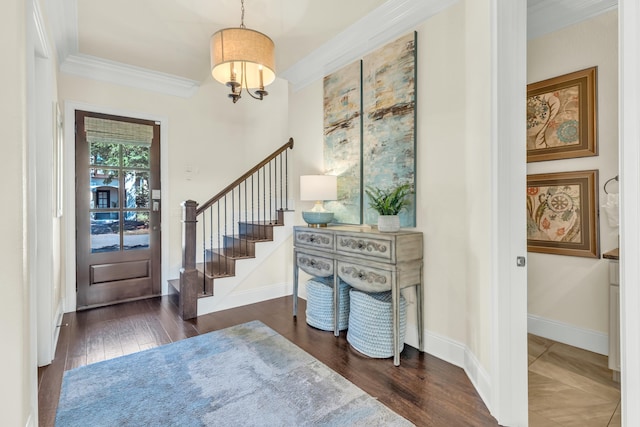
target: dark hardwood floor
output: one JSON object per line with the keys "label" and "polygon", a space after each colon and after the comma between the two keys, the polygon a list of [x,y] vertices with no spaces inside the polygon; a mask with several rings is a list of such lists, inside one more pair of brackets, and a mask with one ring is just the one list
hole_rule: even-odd
{"label": "dark hardwood floor", "polygon": [[344,333],[336,338],[333,333],[317,330],[307,325],[304,318],[306,303],[301,298],[297,322],[291,317],[292,297],[285,297],[198,317],[190,321],[181,321],[175,307],[166,296],[73,313],[65,314],[54,361],[48,366],[39,369],[39,426],[53,426],[64,371],[88,364],[147,349],[252,320],[261,321],[330,367],[398,413],[419,426],[497,426],[495,419],[491,416],[462,369],[408,346],[402,351],[400,367],[394,367],[391,359],[368,359],[350,348]]}

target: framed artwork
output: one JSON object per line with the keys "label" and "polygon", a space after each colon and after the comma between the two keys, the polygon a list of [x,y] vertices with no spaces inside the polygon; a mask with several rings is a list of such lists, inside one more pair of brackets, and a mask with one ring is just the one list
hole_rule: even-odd
{"label": "framed artwork", "polygon": [[338,201],[325,202],[326,208],[334,213],[334,221],[339,223],[356,224],[362,224],[361,135],[361,99],[362,95],[361,74],[361,61],[359,60],[325,77],[323,82],[324,88],[323,102],[324,106],[324,146],[323,150],[325,173],[337,176]]}
{"label": "framed artwork", "polygon": [[599,257],[598,196],[598,170],[587,170],[583,171],[528,175],[526,200],[527,216],[527,229],[528,251],[533,252],[586,257],[595,258]]}
{"label": "framed artwork", "polygon": [[596,124],[596,98],[597,66],[587,69],[527,85],[527,162],[532,162],[591,156],[598,155]]}
{"label": "framed artwork", "polygon": [[[417,33],[413,32],[382,47],[363,58],[363,98],[363,147],[362,151],[363,173],[363,189],[368,187],[388,189],[407,183],[415,190],[416,148],[415,128],[416,118],[416,55]],[[410,205],[400,213],[400,226],[405,227],[416,227],[415,191],[410,196],[412,199]],[[373,224],[377,223],[378,213],[369,207],[368,196],[364,198],[364,223]]]}

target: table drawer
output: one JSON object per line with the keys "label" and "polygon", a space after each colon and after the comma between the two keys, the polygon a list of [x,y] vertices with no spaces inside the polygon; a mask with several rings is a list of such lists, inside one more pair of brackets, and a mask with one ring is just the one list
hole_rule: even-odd
{"label": "table drawer", "polygon": [[392,280],[392,275],[391,271],[374,268],[346,262],[338,262],[338,274],[341,279],[353,287],[366,292],[379,292],[391,290]]}
{"label": "table drawer", "polygon": [[303,246],[321,249],[326,249],[333,250],[334,244],[334,234],[330,233],[324,233],[315,231],[297,230],[295,232],[295,240],[294,242],[296,246]]}
{"label": "table drawer", "polygon": [[334,274],[334,269],[333,267],[334,263],[332,259],[309,254],[303,253],[297,253],[296,258],[297,266],[309,275],[320,277],[327,277]]}
{"label": "table drawer", "polygon": [[336,240],[337,238],[336,250],[339,252],[351,255],[357,254],[369,258],[373,258],[390,261],[392,256],[392,246],[393,242],[391,240],[357,237],[337,234]]}

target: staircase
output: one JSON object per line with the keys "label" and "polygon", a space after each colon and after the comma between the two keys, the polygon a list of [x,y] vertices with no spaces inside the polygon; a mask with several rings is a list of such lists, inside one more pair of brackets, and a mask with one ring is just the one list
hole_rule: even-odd
{"label": "staircase", "polygon": [[213,297],[216,281],[235,276],[237,269],[242,267],[242,260],[256,258],[256,244],[274,241],[274,227],[283,227],[285,214],[288,210],[288,150],[293,149],[293,138],[216,195],[199,207],[197,202],[191,200],[183,202],[182,237],[182,266],[179,279],[169,281],[171,294],[182,318],[186,320],[197,317],[198,298]]}

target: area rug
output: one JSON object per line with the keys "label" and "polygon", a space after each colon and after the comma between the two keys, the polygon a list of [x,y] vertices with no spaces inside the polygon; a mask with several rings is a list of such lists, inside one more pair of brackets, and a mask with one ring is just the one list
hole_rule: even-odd
{"label": "area rug", "polygon": [[56,418],[56,426],[292,426],[406,426],[413,425],[316,359],[259,321],[254,321],[125,356],[73,369],[65,373]]}

